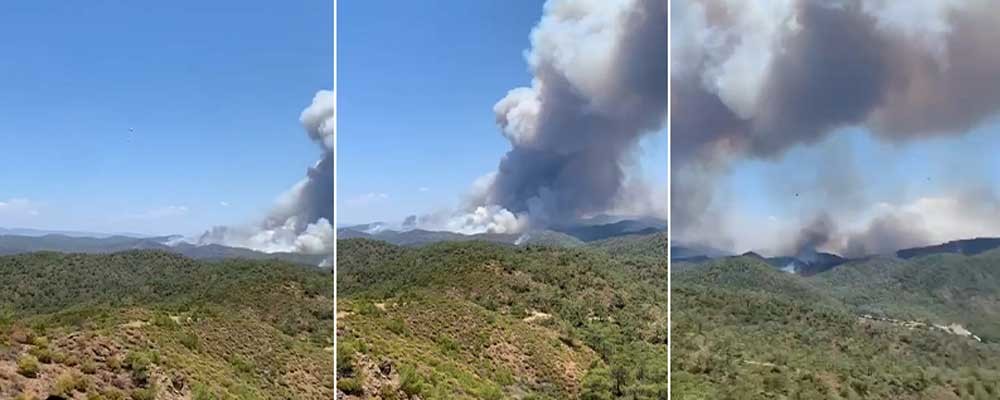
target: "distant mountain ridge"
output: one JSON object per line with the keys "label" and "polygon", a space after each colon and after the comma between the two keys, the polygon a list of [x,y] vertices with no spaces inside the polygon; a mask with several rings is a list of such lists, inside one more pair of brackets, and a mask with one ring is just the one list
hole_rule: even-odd
{"label": "distant mountain ridge", "polygon": [[671,243],[670,250],[670,256],[671,260],[678,261],[684,260],[688,261],[699,260],[704,260],[721,257],[726,257],[734,254],[714,248],[710,246],[695,244],[676,243]]}
{"label": "distant mountain ridge", "polygon": [[8,228],[0,227],[0,235],[34,236],[33,237],[52,235],[60,235],[72,237],[106,238],[118,236],[137,238],[143,238],[156,237],[153,235],[148,235],[124,232],[116,233],[91,232],[87,231],[61,230],[50,230],[27,228]]}
{"label": "distant mountain ridge", "polygon": [[552,230],[570,235],[586,242],[633,234],[649,234],[667,230],[667,225],[666,221],[655,218],[623,219],[615,221],[609,217],[596,217],[581,224],[551,228]]}
{"label": "distant mountain ridge", "polygon": [[[824,272],[849,262],[860,261],[879,256],[873,255],[856,258],[846,258],[835,254],[823,252],[816,252],[795,256],[781,256],[765,257],[755,252],[750,251],[740,255],[761,260],[770,265],[783,271],[808,276]],[[972,239],[954,240],[942,244],[902,249],[895,252],[895,257],[905,260],[932,255],[945,254],[976,255],[1000,248],[1000,238],[976,238]],[[671,261],[697,264],[725,257],[731,257],[732,255],[720,250],[701,245],[671,245]]]}
{"label": "distant mountain ridge", "polygon": [[945,243],[936,245],[903,249],[896,252],[897,257],[905,259],[935,254],[951,253],[969,255],[973,255],[985,252],[993,249],[1000,248],[1000,238],[976,238],[970,239],[950,241]]}
{"label": "distant mountain ridge", "polygon": [[8,255],[47,251],[68,253],[104,254],[132,250],[160,250],[180,254],[190,258],[201,260],[218,260],[232,258],[240,258],[254,260],[274,259],[315,266],[323,262],[327,255],[316,255],[293,253],[266,253],[244,248],[229,247],[215,244],[209,245],[198,245],[182,242],[175,245],[170,244],[177,236],[146,237],[140,238],[125,236],[93,237],[81,237],[58,234],[48,234],[40,236],[8,235],[0,235],[0,255]]}
{"label": "distant mountain ridge", "polygon": [[631,235],[647,235],[665,231],[666,227],[665,221],[649,218],[642,219],[629,219],[606,223],[601,219],[586,222],[578,225],[557,227],[544,230],[535,230],[517,234],[486,233],[466,234],[448,231],[433,231],[421,229],[397,230],[387,228],[385,224],[379,222],[338,228],[337,239],[365,238],[385,241],[400,246],[418,246],[447,241],[471,241],[478,240],[515,245],[535,244],[565,247],[575,247],[590,242]]}

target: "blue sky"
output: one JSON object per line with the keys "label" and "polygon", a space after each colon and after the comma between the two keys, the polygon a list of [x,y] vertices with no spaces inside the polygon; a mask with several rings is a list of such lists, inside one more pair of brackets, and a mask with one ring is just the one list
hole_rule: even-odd
{"label": "blue sky", "polygon": [[[829,136],[826,140],[811,146],[797,146],[782,156],[772,160],[741,160],[731,166],[713,200],[718,208],[725,209],[735,242],[734,251],[755,250],[774,254],[773,246],[799,226],[803,225],[814,217],[821,199],[829,194],[824,192],[824,164],[837,157],[844,161],[836,169],[860,181],[857,204],[841,204],[833,216],[856,215],[856,223],[862,223],[882,202],[898,210],[916,206],[920,199],[943,198],[971,189],[984,189],[1000,196],[1000,136],[1000,124],[994,119],[962,135],[952,135],[905,142],[889,142],[877,139],[865,128],[845,128]],[[999,227],[986,221],[954,227],[955,231],[930,231],[932,239],[942,241],[974,236],[971,232],[987,235],[1000,234]],[[930,214],[930,227],[943,227],[934,224],[935,216]],[[937,217],[943,219],[951,217],[946,214]]]}
{"label": "blue sky", "polygon": [[297,117],[316,91],[333,87],[333,4],[329,1],[297,1],[294,7],[273,2],[239,0],[204,2],[22,2],[0,5],[0,129],[0,226],[121,232],[192,234],[218,224],[248,223],[266,213],[278,195],[304,176],[307,167],[317,160],[319,151],[302,130]]}
{"label": "blue sky", "polygon": [[[1000,159],[994,155],[1000,148],[1000,126],[991,123],[962,136],[941,137],[928,140],[899,143],[882,141],[874,138],[867,130],[859,128],[844,129],[814,146],[799,146],[776,160],[745,160],[736,164],[727,178],[726,190],[739,194],[743,201],[733,203],[744,213],[782,216],[792,216],[801,208],[781,199],[797,192],[802,196],[820,195],[816,184],[820,167],[833,155],[847,155],[847,162],[866,184],[865,193],[873,201],[899,202],[952,189],[959,183],[987,184],[1000,188]],[[969,181],[956,181],[955,176],[965,176]]]}
{"label": "blue sky", "polygon": [[[338,147],[337,218],[340,225],[378,221],[400,221],[403,217],[455,207],[476,178],[494,170],[509,146],[496,125],[492,106],[513,88],[530,85],[531,75],[523,55],[530,45],[529,34],[542,15],[542,1],[499,2],[454,0],[435,3],[383,1],[342,2],[338,6]],[[640,156],[640,166],[648,181],[666,185],[666,131],[648,138]]]}

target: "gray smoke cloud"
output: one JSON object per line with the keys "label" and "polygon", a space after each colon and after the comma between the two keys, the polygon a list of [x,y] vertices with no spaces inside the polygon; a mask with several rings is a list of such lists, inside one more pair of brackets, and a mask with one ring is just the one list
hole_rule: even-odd
{"label": "gray smoke cloud", "polygon": [[877,216],[859,230],[850,231],[840,228],[829,214],[821,212],[802,227],[789,247],[782,253],[806,258],[818,251],[830,251],[846,257],[860,257],[879,254],[891,254],[900,249],[928,244],[930,238],[922,223],[920,216],[901,212],[893,212]]}
{"label": "gray smoke cloud", "polygon": [[662,130],[665,124],[667,97],[667,0],[551,0],[545,3],[543,17],[531,34],[532,47],[525,55],[534,77],[531,86],[513,89],[494,106],[496,121],[511,146],[495,172],[482,178],[472,191],[464,214],[447,218],[443,224],[453,230],[511,232],[522,230],[526,227],[570,223],[583,217],[616,209],[647,209],[644,205],[627,206],[622,204],[649,201],[634,197],[648,195],[650,191],[630,187],[626,167],[632,163],[641,137]]}
{"label": "gray smoke cloud", "polygon": [[834,234],[836,229],[833,221],[827,214],[821,214],[806,225],[802,227],[795,241],[792,254],[799,256],[805,255],[813,252],[818,248],[828,243]]}
{"label": "gray smoke cloud", "polygon": [[913,218],[913,216],[896,214],[885,214],[877,217],[869,223],[868,227],[863,231],[848,235],[838,252],[847,257],[859,257],[876,254],[891,254],[900,249],[914,247],[930,243],[930,237],[918,218]]}
{"label": "gray smoke cloud", "polygon": [[[675,231],[680,237],[701,235],[718,221],[718,211],[711,202],[720,176],[725,174],[733,161],[748,158],[772,160],[782,157],[791,148],[816,144],[843,127],[861,126],[888,143],[962,134],[993,117],[1000,107],[1000,53],[992,50],[1000,39],[1000,16],[988,0],[923,0],[902,2],[886,0],[783,0],[759,2],[728,0],[682,0],[672,2],[671,139],[674,176],[672,218]],[[874,218],[868,234],[856,236],[850,246],[852,252],[879,251],[901,244],[917,242],[926,237],[917,225],[888,215]],[[816,208],[838,207],[836,197],[851,196],[853,202],[866,199],[858,179],[832,179],[821,184],[832,196],[817,203]],[[810,222],[824,219],[822,210]],[[800,237],[793,241],[810,242],[810,237]],[[814,233],[812,229],[801,229],[804,236]]]}
{"label": "gray smoke cloud", "polygon": [[311,104],[300,114],[300,122],[310,138],[320,146],[322,153],[319,160],[308,169],[305,177],[280,196],[275,206],[264,220],[255,225],[240,227],[214,227],[198,239],[199,244],[222,244],[232,246],[245,247],[268,252],[300,252],[312,254],[323,254],[332,253],[334,238],[332,223],[334,211],[334,162],[336,98],[334,91],[320,90],[315,95]]}
{"label": "gray smoke cloud", "polygon": [[880,204],[874,216],[859,227],[840,227],[826,214],[820,214],[807,225],[797,237],[793,255],[817,249],[826,249],[850,258],[876,254],[893,254],[896,250],[956,239],[994,235],[1000,215],[1000,196],[988,185],[975,185],[945,197],[927,197],[902,205]]}

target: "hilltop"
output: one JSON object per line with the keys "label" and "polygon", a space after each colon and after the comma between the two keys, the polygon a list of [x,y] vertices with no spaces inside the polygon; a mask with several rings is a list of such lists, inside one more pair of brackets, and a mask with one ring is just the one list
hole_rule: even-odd
{"label": "hilltop", "polygon": [[937,245],[904,249],[897,251],[896,255],[901,258],[907,259],[926,255],[952,253],[958,254],[973,255],[985,252],[993,249],[1000,248],[1000,238],[974,238],[976,239],[957,240]]}

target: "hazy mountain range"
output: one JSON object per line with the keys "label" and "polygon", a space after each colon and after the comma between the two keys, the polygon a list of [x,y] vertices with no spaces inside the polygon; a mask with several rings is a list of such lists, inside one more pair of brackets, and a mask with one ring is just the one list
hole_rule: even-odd
{"label": "hazy mountain range", "polygon": [[517,245],[535,244],[568,247],[579,246],[589,242],[629,235],[643,235],[666,231],[666,221],[653,218],[627,219],[616,220],[611,217],[601,216],[574,225],[555,227],[515,234],[482,233],[478,234],[465,234],[447,231],[432,231],[420,229],[404,230],[389,229],[386,224],[378,222],[344,227],[337,229],[337,239],[365,238],[385,241],[400,246],[417,246],[446,241],[467,241],[476,240]]}
{"label": "hazy mountain range", "polygon": [[[45,251],[72,253],[104,254],[132,250],[161,250],[180,254],[197,260],[218,260],[230,258],[240,258],[254,260],[276,259],[315,266],[321,264],[327,256],[323,255],[278,252],[274,253],[266,253],[245,248],[229,247],[215,244],[207,245],[197,245],[177,240],[181,237],[176,235],[149,237],[139,237],[120,235],[105,235],[97,233],[93,236],[85,236],[85,232],[53,233],[47,231],[16,229],[3,229],[0,234],[0,255],[9,255]],[[19,232],[28,234],[10,234],[6,232]]]}
{"label": "hazy mountain range", "polygon": [[0,227],[0,235],[36,236],[59,235],[74,237],[106,238],[114,236],[123,236],[135,238],[153,237],[150,235],[124,232],[116,233],[112,233],[66,230],[50,230],[27,228],[8,228]]}
{"label": "hazy mountain range", "polygon": [[[905,260],[925,256],[939,254],[951,254],[974,255],[986,252],[1000,247],[1000,238],[975,238],[973,239],[956,240],[941,244],[902,249],[888,256],[879,256],[875,255],[850,259],[834,254],[822,252],[813,252],[800,255],[765,257],[753,252],[745,252],[741,256],[759,259],[772,266],[787,272],[808,276],[823,272],[852,261],[862,261],[877,257],[893,257]],[[691,264],[697,264],[725,257],[733,257],[733,254],[706,246],[696,245],[672,245],[670,259],[675,262],[685,262]]]}

